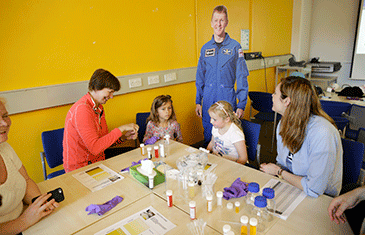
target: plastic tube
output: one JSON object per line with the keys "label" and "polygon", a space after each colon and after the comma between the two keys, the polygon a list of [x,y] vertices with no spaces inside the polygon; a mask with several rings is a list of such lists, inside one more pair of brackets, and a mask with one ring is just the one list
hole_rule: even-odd
{"label": "plastic tube", "polygon": [[196,203],[195,201],[191,201],[189,202],[190,212],[190,218],[191,220],[195,220],[196,218]]}
{"label": "plastic tube", "polygon": [[208,212],[212,212],[213,205],[211,204],[213,204],[212,199],[213,201],[213,197],[212,194],[208,194],[206,197],[207,203],[207,210]]}
{"label": "plastic tube", "polygon": [[160,157],[159,156],[159,147],[158,146],[154,146],[155,159],[156,158]]}
{"label": "plastic tube", "polygon": [[167,199],[167,203],[168,207],[172,207],[173,206],[172,195],[173,194],[172,190],[167,190],[166,193]]}
{"label": "plastic tube", "polygon": [[145,149],[145,147],[143,143],[141,145],[140,143],[141,155],[144,156],[146,154]]}

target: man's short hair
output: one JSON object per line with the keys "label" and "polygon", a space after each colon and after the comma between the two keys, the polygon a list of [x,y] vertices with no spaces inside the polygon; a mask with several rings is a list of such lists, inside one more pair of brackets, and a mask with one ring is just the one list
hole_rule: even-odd
{"label": "man's short hair", "polygon": [[213,20],[213,16],[215,12],[222,13],[223,13],[227,16],[226,17],[228,21],[228,12],[227,8],[223,5],[218,5],[220,6],[216,6],[213,10],[212,17]]}

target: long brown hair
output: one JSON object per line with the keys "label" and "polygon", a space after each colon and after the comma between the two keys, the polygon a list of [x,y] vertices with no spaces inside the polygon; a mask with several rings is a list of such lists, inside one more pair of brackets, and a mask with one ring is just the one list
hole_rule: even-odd
{"label": "long brown hair", "polygon": [[286,146],[293,154],[299,151],[304,141],[306,129],[311,115],[317,115],[323,117],[333,124],[337,129],[335,122],[323,110],[320,103],[318,95],[309,80],[299,77],[290,76],[282,80],[280,84],[281,98],[284,99],[289,96],[290,102],[281,120],[281,126],[279,133],[282,138],[284,146]]}
{"label": "long brown hair", "polygon": [[220,117],[224,119],[228,117],[230,118],[230,121],[237,125],[243,132],[240,119],[236,116],[230,103],[222,100],[215,103],[209,108],[208,112],[212,112],[216,114]]}
{"label": "long brown hair", "polygon": [[165,103],[170,102],[171,102],[172,112],[170,117],[169,120],[176,120],[176,117],[175,112],[173,106],[173,102],[170,95],[160,95],[155,98],[151,106],[150,115],[147,119],[147,122],[150,121],[154,122],[155,124],[159,124],[160,121],[157,109],[165,104]]}

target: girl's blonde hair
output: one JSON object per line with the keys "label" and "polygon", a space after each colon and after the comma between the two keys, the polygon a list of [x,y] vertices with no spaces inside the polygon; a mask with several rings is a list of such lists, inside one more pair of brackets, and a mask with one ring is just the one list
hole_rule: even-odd
{"label": "girl's blonde hair", "polygon": [[240,119],[236,116],[230,103],[222,100],[215,103],[209,108],[208,112],[212,112],[216,114],[220,117],[224,119],[228,117],[230,118],[230,121],[237,125],[243,132]]}
{"label": "girl's blonde hair", "polygon": [[166,103],[169,102],[171,103],[172,111],[171,115],[169,119],[170,120],[176,120],[176,117],[173,106],[173,102],[170,95],[160,95],[155,98],[151,106],[150,115],[147,119],[147,121],[145,122],[151,121],[155,123],[155,124],[159,124],[159,117],[157,109],[162,106]]}
{"label": "girl's blonde hair", "polygon": [[323,110],[320,103],[318,95],[309,80],[299,77],[290,76],[290,77],[285,78],[280,82],[281,99],[285,99],[286,97],[290,97],[290,103],[286,109],[281,121],[281,127],[279,131],[284,145],[294,154],[299,151],[304,141],[307,126],[311,115],[317,115],[323,117],[333,124],[337,128],[335,123],[332,118],[327,115]]}

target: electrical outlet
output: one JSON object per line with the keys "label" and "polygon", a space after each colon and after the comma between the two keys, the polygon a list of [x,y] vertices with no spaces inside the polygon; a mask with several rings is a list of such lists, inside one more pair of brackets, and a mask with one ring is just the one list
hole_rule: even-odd
{"label": "electrical outlet", "polygon": [[170,74],[165,74],[164,77],[165,82],[169,82],[178,79],[176,77],[176,73],[168,73]]}
{"label": "electrical outlet", "polygon": [[154,75],[156,76],[149,76],[148,79],[148,85],[157,84],[160,82],[159,79],[159,75]]}
{"label": "electrical outlet", "polygon": [[273,65],[273,60],[271,58],[268,62],[268,65]]}
{"label": "electrical outlet", "polygon": [[129,79],[129,88],[133,88],[142,86],[142,79],[140,78],[132,78],[134,79]]}
{"label": "electrical outlet", "polygon": [[279,59],[275,59],[274,62],[275,64],[279,64],[280,62],[280,60]]}

